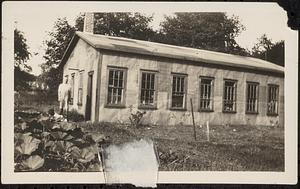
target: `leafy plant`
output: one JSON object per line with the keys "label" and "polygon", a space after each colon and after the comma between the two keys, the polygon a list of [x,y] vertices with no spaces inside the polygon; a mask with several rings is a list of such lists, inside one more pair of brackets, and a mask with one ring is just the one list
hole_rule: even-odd
{"label": "leafy plant", "polygon": [[99,150],[98,145],[106,139],[104,135],[95,133],[89,134],[84,133],[82,129],[77,127],[76,123],[60,122],[56,122],[47,116],[41,114],[31,119],[26,119],[26,113],[24,113],[25,117],[21,117],[15,124],[15,133],[14,137],[15,153],[15,171],[98,171],[102,170],[99,160]]}
{"label": "leafy plant", "polygon": [[44,163],[44,159],[37,155],[33,155],[35,156],[31,156],[27,159],[23,161],[22,162],[23,169],[26,170],[33,171],[38,169],[42,167]]}
{"label": "leafy plant", "polygon": [[139,111],[133,112],[132,108],[130,108],[131,115],[130,115],[129,119],[131,123],[131,125],[136,126],[134,127],[138,127],[141,126],[141,122],[143,117],[146,113],[145,111],[143,112]]}
{"label": "leafy plant", "polygon": [[31,155],[31,153],[35,151],[37,149],[38,149],[39,144],[41,141],[28,135],[21,135],[20,138],[23,142],[18,146],[16,146],[15,150],[21,154],[24,154]]}

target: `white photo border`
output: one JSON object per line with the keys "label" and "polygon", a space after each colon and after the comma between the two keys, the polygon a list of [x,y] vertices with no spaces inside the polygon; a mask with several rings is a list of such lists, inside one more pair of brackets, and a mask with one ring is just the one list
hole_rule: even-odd
{"label": "white photo border", "polygon": [[[78,12],[96,11],[101,12],[122,12],[126,11],[135,12],[195,12],[219,12],[232,11],[236,9],[247,9],[247,11],[268,11],[280,6],[276,3],[218,2],[113,2],[12,2],[7,1],[2,3],[2,72],[2,101],[1,112],[2,116],[1,125],[2,134],[1,151],[1,180],[3,184],[39,184],[62,183],[66,184],[87,183],[93,184],[105,182],[103,173],[96,172],[92,173],[76,172],[72,173],[60,172],[14,172],[14,131],[13,127],[14,117],[14,95],[13,91],[14,75],[14,68],[12,62],[14,61],[13,52],[13,36],[14,14],[22,6],[26,11],[28,7],[38,8],[38,6],[49,6],[49,9],[54,9],[58,7],[66,9],[78,9]],[[298,38],[297,31],[292,30],[286,26],[285,45],[285,123],[285,167],[284,172],[270,172],[232,171],[228,172],[210,171],[185,171],[171,172],[161,171],[158,175],[158,184],[169,183],[191,183],[214,184],[225,184],[229,183],[242,184],[297,184],[298,159],[297,154],[298,129],[297,125],[298,79]]]}

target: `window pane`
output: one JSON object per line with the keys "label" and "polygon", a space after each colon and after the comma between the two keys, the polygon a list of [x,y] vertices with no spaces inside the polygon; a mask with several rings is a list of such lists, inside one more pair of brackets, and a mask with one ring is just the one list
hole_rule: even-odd
{"label": "window pane", "polygon": [[153,89],[154,91],[154,89],[155,75],[153,73],[151,76],[151,89]]}
{"label": "window pane", "polygon": [[173,95],[172,98],[172,107],[176,107],[181,108],[183,107],[183,96],[181,95]]}
{"label": "window pane", "polygon": [[172,94],[172,107],[180,108],[184,108],[185,94],[185,80],[184,82],[185,77],[183,76],[173,76]]}
{"label": "window pane", "polygon": [[82,104],[83,92],[83,88],[82,90],[83,86],[83,72],[81,72],[83,71],[79,72],[79,76],[78,87],[78,102],[77,102],[80,106]]}
{"label": "window pane", "polygon": [[278,95],[279,87],[275,85],[269,85],[268,88],[268,109],[267,109],[269,114],[278,114]]}
{"label": "window pane", "polygon": [[154,105],[155,91],[155,75],[154,73],[142,72],[141,90],[140,95],[140,103],[143,105]]}
{"label": "window pane", "polygon": [[258,112],[258,84],[256,83],[247,83],[247,87],[246,102],[246,111],[249,112]]}
{"label": "window pane", "polygon": [[200,110],[212,110],[212,79],[208,78],[201,78],[200,83]]}
{"label": "window pane", "polygon": [[224,88],[223,105],[224,106],[223,109],[225,111],[235,111],[236,105],[236,81],[227,81],[225,80],[224,84]]}
{"label": "window pane", "polygon": [[121,104],[123,100],[124,79],[124,72],[123,70],[115,69],[109,69],[108,88],[107,104]]}
{"label": "window pane", "polygon": [[81,105],[82,103],[82,99],[83,93],[82,92],[82,88],[79,88],[78,93],[78,104]]}

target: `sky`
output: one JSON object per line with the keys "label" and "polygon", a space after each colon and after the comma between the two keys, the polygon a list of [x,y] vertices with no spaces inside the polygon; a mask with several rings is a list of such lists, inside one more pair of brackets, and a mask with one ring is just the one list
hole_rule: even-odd
{"label": "sky", "polygon": [[93,2],[87,3],[81,2],[77,3],[73,2],[56,3],[46,2],[34,2],[28,3],[16,2],[10,7],[9,11],[12,11],[14,16],[14,26],[23,32],[33,56],[31,58],[28,63],[32,68],[32,73],[36,75],[41,74],[40,64],[44,62],[43,55],[46,47],[42,43],[48,38],[48,32],[52,30],[55,21],[59,18],[66,17],[68,21],[71,25],[74,25],[76,16],[85,11],[104,12],[126,11],[135,12],[141,12],[147,15],[153,14],[154,18],[151,24],[155,30],[159,28],[159,23],[164,19],[164,15],[171,15],[175,12],[225,12],[229,16],[235,15],[239,17],[241,23],[245,26],[246,30],[241,33],[236,39],[237,43],[242,47],[250,50],[257,41],[259,37],[265,34],[275,42],[285,39],[286,31],[290,29],[287,26],[287,16],[285,11],[275,3],[266,3],[262,4],[248,3],[235,3],[233,7],[232,4],[200,3],[196,4],[190,3],[186,3],[182,4],[178,3],[173,3],[169,4],[165,3],[157,4],[135,3],[133,7],[130,3],[114,6],[114,3],[102,3],[104,4]]}

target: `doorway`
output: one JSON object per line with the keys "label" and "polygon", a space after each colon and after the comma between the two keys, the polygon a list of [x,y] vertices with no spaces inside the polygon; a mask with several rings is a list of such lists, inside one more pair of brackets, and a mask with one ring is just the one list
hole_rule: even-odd
{"label": "doorway", "polygon": [[88,73],[88,82],[87,89],[86,104],[85,119],[86,121],[91,120],[92,104],[92,94],[93,88],[92,90],[93,86],[93,71],[92,71]]}

